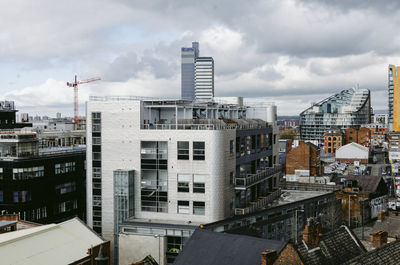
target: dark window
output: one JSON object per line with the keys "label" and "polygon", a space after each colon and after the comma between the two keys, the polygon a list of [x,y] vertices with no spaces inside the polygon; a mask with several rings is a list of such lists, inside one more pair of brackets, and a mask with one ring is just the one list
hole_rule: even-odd
{"label": "dark window", "polygon": [[189,201],[178,201],[178,213],[188,214],[190,213],[189,210]]}
{"label": "dark window", "polygon": [[0,202],[3,202],[3,191],[0,190]]}
{"label": "dark window", "polygon": [[193,204],[193,214],[196,215],[205,215],[205,202],[198,202],[194,201]]}
{"label": "dark window", "polygon": [[92,151],[95,152],[101,152],[101,145],[93,145],[92,147]]}
{"label": "dark window", "polygon": [[189,142],[187,141],[180,141],[177,143],[178,153],[178,160],[189,160]]}
{"label": "dark window", "polygon": [[178,189],[177,187],[178,192],[189,192],[189,184],[191,179],[191,175],[189,175],[179,174],[178,177]]}
{"label": "dark window", "polygon": [[205,142],[193,142],[193,160],[205,160]]}
{"label": "dark window", "polygon": [[101,167],[101,161],[92,161],[92,167]]}

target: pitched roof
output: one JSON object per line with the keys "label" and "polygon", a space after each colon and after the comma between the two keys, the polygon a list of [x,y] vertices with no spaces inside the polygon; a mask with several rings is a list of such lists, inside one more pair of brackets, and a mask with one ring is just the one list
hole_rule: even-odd
{"label": "pitched roof", "polygon": [[341,149],[345,149],[351,147],[359,149],[366,152],[369,152],[369,148],[354,142],[351,142],[351,143],[344,145],[337,150]]}
{"label": "pitched roof", "polygon": [[101,238],[77,218],[75,218],[58,224],[50,224],[8,233],[0,234],[0,255],[2,264],[22,264],[29,265],[40,264],[44,265],[49,264],[54,264],[55,260],[60,264],[69,264],[82,259],[88,256],[87,251],[92,246],[96,246],[105,242]]}
{"label": "pitched roof", "polygon": [[383,264],[387,265],[394,264],[392,265],[399,264],[400,258],[400,240],[395,240],[397,241],[392,242],[374,250],[354,258],[343,264],[350,265],[368,265]]}
{"label": "pitched roof", "polygon": [[260,264],[261,257],[261,253],[267,249],[272,250],[276,250],[279,255],[286,243],[282,241],[270,240],[240,235],[229,234],[214,232],[202,229],[197,229],[190,238],[177,258],[174,263],[174,265],[228,265],[247,265]]}
{"label": "pitched roof", "polygon": [[297,251],[302,261],[306,265],[320,265],[318,264],[328,265],[341,264],[345,262],[366,252],[365,248],[363,246],[354,234],[345,226],[341,226],[341,227],[326,234],[321,236],[318,247],[313,249],[308,249],[308,248],[304,241],[297,246]]}
{"label": "pitched roof", "polygon": [[382,179],[383,178],[379,176],[359,175],[353,175],[351,176],[344,176],[339,178],[339,179],[344,178],[347,180],[356,180],[358,186],[362,192],[367,192],[371,193],[376,192],[379,184]]}

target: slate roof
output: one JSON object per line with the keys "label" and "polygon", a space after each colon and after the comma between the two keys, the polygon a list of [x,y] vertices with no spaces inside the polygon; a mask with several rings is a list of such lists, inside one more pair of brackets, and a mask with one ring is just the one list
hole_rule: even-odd
{"label": "slate roof", "polygon": [[342,264],[347,261],[362,254],[366,252],[365,248],[353,233],[345,226],[341,226],[341,227],[326,234],[321,236],[320,239],[319,246],[313,249],[309,249],[303,241],[297,245],[297,251],[302,261],[306,265],[331,265]]}
{"label": "slate roof", "polygon": [[347,180],[356,180],[357,182],[357,186],[361,188],[359,189],[363,192],[366,192],[371,193],[376,192],[379,184],[382,179],[380,176],[359,175],[355,175],[353,176],[340,176],[338,179],[339,182],[341,178],[345,178]]}
{"label": "slate roof", "polygon": [[379,248],[354,258],[343,264],[346,265],[372,265],[379,264],[392,265],[399,264],[400,260],[400,240],[396,240],[395,242],[389,243]]}
{"label": "slate roof", "polygon": [[176,265],[228,265],[252,265],[261,263],[261,253],[267,249],[274,250],[279,254],[285,246],[287,242],[263,239],[254,237],[214,232],[202,229],[196,229],[173,264]]}

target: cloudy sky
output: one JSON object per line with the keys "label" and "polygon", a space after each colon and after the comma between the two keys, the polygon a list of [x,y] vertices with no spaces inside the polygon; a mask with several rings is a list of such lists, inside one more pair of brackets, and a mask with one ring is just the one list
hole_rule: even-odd
{"label": "cloudy sky", "polygon": [[[400,21],[400,1],[346,0],[341,1],[285,0],[270,1],[228,0],[140,0],[65,0],[61,1],[45,0],[0,0],[0,55],[1,99],[15,100],[19,111],[53,116],[59,111],[66,115],[73,115],[73,90],[66,86],[66,81],[72,81],[75,74],[82,79],[100,76],[103,80],[80,86],[80,103],[84,104],[90,95],[125,95],[180,97],[180,47],[190,46],[192,41],[200,41],[200,55],[215,57],[215,96],[242,96],[277,103],[279,115],[296,115],[310,104],[338,91],[355,86],[372,90],[372,106],[379,111],[387,108],[387,64],[400,64],[400,36],[398,32]],[[83,104],[79,114],[84,115]]]}

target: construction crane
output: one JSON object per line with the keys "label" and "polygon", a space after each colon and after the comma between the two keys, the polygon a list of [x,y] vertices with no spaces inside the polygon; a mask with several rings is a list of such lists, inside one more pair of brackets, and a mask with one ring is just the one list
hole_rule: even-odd
{"label": "construction crane", "polygon": [[99,77],[92,78],[84,80],[78,81],[77,79],[77,75],[75,75],[75,78],[73,83],[67,82],[67,86],[75,88],[74,89],[74,123],[77,124],[78,122],[78,85],[81,84],[97,81],[102,79]]}

